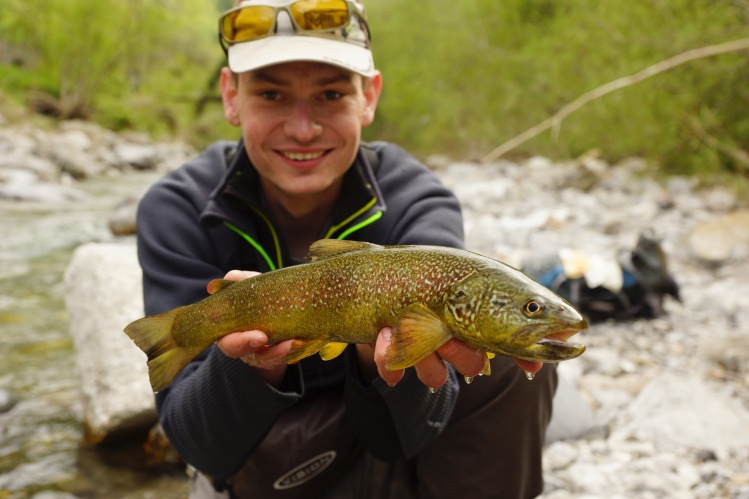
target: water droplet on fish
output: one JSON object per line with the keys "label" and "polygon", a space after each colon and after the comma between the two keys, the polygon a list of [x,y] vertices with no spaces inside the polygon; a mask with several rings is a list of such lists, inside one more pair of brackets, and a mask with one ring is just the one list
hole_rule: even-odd
{"label": "water droplet on fish", "polygon": [[531,381],[534,379],[535,375],[533,372],[527,371],[524,373],[526,374],[526,378]]}
{"label": "water droplet on fish", "polygon": [[435,394],[437,392],[437,388],[429,387],[428,386],[429,391],[431,394]]}
{"label": "water droplet on fish", "polygon": [[474,378],[475,377],[470,376],[466,376],[464,377],[466,384],[471,384],[473,382]]}

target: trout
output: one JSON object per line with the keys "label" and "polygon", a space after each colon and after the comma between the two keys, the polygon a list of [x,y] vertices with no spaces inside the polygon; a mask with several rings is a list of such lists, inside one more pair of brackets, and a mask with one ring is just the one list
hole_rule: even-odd
{"label": "trout", "polygon": [[196,303],[134,321],[124,331],[147,354],[150,380],[154,392],[162,391],[192,359],[220,338],[232,332],[260,330],[267,334],[270,344],[295,339],[286,360],[290,364],[317,353],[326,361],[340,355],[349,343],[374,343],[380,330],[388,325],[394,329],[385,357],[386,369],[395,370],[411,367],[454,337],[477,349],[530,362],[556,362],[577,357],[584,352],[586,346],[567,342],[569,337],[589,327],[586,320],[565,300],[519,271],[503,263],[469,251],[435,246],[381,246],[369,243],[337,240],[320,240],[311,245],[307,263],[261,274],[241,281],[213,280],[208,285],[210,296]]}

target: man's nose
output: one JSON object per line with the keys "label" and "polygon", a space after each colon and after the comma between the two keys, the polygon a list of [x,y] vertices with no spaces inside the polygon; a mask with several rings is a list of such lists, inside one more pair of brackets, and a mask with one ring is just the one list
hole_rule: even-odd
{"label": "man's nose", "polygon": [[313,107],[307,102],[303,100],[297,100],[294,104],[288,117],[285,124],[285,131],[287,135],[302,143],[310,142],[322,133],[322,125],[316,119]]}

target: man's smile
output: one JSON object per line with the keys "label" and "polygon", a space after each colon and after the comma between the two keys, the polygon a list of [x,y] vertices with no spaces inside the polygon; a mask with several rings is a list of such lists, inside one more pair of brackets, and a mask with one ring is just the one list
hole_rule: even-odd
{"label": "man's smile", "polygon": [[322,157],[327,151],[303,152],[281,151],[280,150],[280,154],[286,158],[295,161],[308,161],[318,159]]}

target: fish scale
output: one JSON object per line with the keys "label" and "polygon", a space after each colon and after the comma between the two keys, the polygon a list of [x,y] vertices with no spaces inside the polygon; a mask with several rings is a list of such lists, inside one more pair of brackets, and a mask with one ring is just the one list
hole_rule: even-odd
{"label": "fish scale", "polygon": [[237,282],[216,280],[209,284],[211,295],[200,302],[134,321],[124,330],[147,355],[152,388],[156,391],[165,388],[189,361],[220,338],[232,332],[254,330],[264,331],[272,344],[294,338],[294,345],[287,361],[296,362],[319,351],[326,360],[340,354],[347,343],[374,343],[380,330],[386,326],[393,326],[392,340],[385,357],[387,369],[399,369],[412,366],[453,337],[485,351],[532,361],[555,362],[580,355],[586,347],[565,342],[569,336],[587,327],[585,319],[564,300],[515,269],[500,262],[468,251],[434,246],[381,246],[362,242],[323,240],[311,245],[309,263],[270,272]]}

